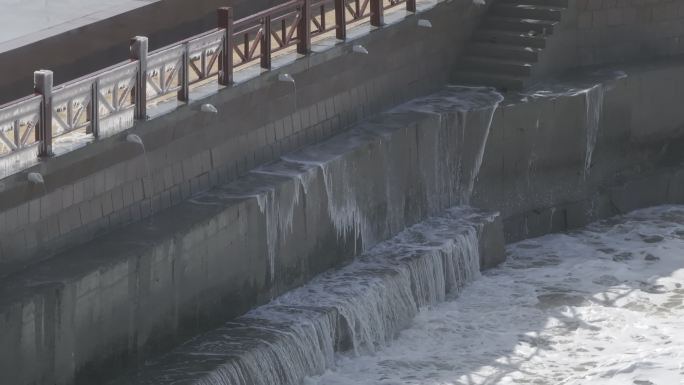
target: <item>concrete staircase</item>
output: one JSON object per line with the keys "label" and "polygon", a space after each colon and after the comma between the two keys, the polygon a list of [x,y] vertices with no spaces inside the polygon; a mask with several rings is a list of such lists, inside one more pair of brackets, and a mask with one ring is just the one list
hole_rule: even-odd
{"label": "concrete staircase", "polygon": [[475,30],[454,76],[454,81],[460,84],[485,85],[492,86],[505,90],[517,90],[523,88],[532,78],[535,65],[540,61],[549,37],[553,35],[568,4],[568,0],[496,0],[489,10],[479,27]]}

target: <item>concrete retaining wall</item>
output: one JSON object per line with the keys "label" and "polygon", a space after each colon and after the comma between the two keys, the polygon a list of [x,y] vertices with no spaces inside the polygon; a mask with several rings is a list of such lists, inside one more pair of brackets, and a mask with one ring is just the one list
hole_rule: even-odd
{"label": "concrete retaining wall", "polygon": [[[682,62],[666,66],[624,69],[624,73],[560,84],[555,95],[509,95],[495,112],[488,137],[489,109],[462,109],[462,100],[446,92],[372,119],[329,140],[287,155],[285,160],[273,163],[156,215],[5,278],[1,283],[0,367],[8,384],[60,384],[101,382],[113,372],[133,366],[185,339],[208,329],[307,281],[313,275],[350,260],[354,255],[431,214],[469,198],[461,193],[472,175],[476,181],[471,203],[501,211],[508,241],[584,225],[587,221],[647,205],[684,201],[684,173],[678,148],[684,128],[684,117],[675,112],[660,122],[651,111],[671,108],[660,94],[647,94],[643,83],[684,82]],[[594,100],[581,90],[604,90],[594,150],[587,170],[587,101]],[[425,105],[441,104],[441,113],[425,113]],[[479,174],[476,165],[482,143],[486,144]],[[502,242],[501,236],[491,239],[492,245]],[[643,118],[651,123],[644,129]],[[684,88],[673,86],[673,93]]]}
{"label": "concrete retaining wall", "polygon": [[579,67],[604,65],[614,63],[646,62],[651,60],[676,56],[684,54],[684,0],[570,0],[568,9],[564,12],[561,24],[548,43],[541,62],[534,70],[540,76],[557,74],[563,71]]}
{"label": "concrete retaining wall", "polygon": [[[45,176],[47,195],[42,186],[29,185],[24,172],[4,180],[4,190],[0,194],[0,276],[6,275],[36,261],[47,258],[52,254],[179,203],[194,194],[242,175],[255,166],[278,158],[281,154],[330,136],[362,118],[377,113],[390,106],[435,89],[446,81],[450,68],[482,10],[467,0],[442,5],[424,15],[434,23],[433,29],[417,28],[414,15],[407,20],[364,35],[352,43],[338,45],[328,49],[317,47],[321,52],[295,61],[286,68],[297,81],[296,102],[292,84],[277,81],[277,71],[265,74],[160,117],[136,125],[133,131],[141,136],[145,144],[152,177],[147,176],[146,159],[137,145],[125,142],[123,135],[99,141],[76,151],[48,160],[28,171],[39,171]],[[211,103],[220,110],[216,116],[198,111],[201,103]],[[367,56],[351,53],[351,45],[363,43],[371,53]]]}

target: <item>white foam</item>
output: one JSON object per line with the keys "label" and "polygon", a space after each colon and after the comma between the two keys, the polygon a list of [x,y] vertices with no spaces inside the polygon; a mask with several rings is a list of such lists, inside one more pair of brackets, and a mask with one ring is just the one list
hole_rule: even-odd
{"label": "white foam", "polygon": [[306,380],[307,385],[346,385],[385,384],[398,385],[513,384],[528,383],[551,384],[680,384],[684,375],[684,206],[665,206],[635,212],[629,215],[595,224],[582,231],[548,236],[508,246],[508,261],[501,267],[493,270],[462,290],[460,297],[419,313],[409,329],[403,331],[394,342],[367,357],[341,356],[336,368]]}

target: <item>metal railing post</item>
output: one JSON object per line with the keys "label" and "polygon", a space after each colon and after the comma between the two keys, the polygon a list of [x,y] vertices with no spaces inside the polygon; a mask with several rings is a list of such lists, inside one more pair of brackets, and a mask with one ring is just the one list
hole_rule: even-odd
{"label": "metal railing post", "polygon": [[334,5],[335,12],[336,34],[336,38],[340,40],[346,40],[346,13],[345,4],[346,0],[335,0]]}
{"label": "metal railing post", "polygon": [[99,137],[99,80],[95,79],[93,82],[91,88],[90,105],[87,112],[87,117],[90,122],[90,131],[95,138]]}
{"label": "metal railing post", "polygon": [[302,2],[301,15],[298,27],[297,35],[298,35],[299,42],[297,46],[297,52],[301,54],[309,54],[311,47],[311,5],[310,0],[303,0]]}
{"label": "metal railing post", "polygon": [[265,69],[271,69],[271,16],[267,16],[262,19],[262,34],[260,46],[261,46],[261,67]]}
{"label": "metal railing post", "polygon": [[233,83],[233,69],[234,65],[233,60],[233,36],[234,32],[233,28],[234,20],[233,9],[230,7],[223,7],[218,9],[218,28],[224,29],[225,33],[221,55],[219,58],[219,77],[218,75],[219,84],[227,86]]}
{"label": "metal railing post", "polygon": [[384,9],[382,0],[370,0],[371,24],[373,26],[379,27],[384,25]]}
{"label": "metal railing post", "polygon": [[34,73],[34,91],[42,96],[42,102],[40,108],[40,113],[38,127],[36,131],[36,138],[39,142],[39,157],[47,157],[53,155],[52,148],[52,110],[53,71],[48,70],[39,70]]}
{"label": "metal railing post", "polygon": [[408,12],[412,12],[415,13],[416,11],[416,0],[406,0],[406,9]]}
{"label": "metal railing post", "polygon": [[177,97],[179,101],[185,102],[189,102],[189,64],[190,59],[189,56],[189,45],[186,41],[183,45],[183,53],[181,61],[181,67],[179,70],[179,83],[180,89],[178,90]]}
{"label": "metal railing post", "polygon": [[131,60],[138,60],[138,69],[135,86],[134,95],[135,113],[134,118],[138,120],[143,120],[147,119],[147,110],[146,106],[147,100],[147,67],[148,45],[148,37],[137,36],[131,39],[130,46]]}

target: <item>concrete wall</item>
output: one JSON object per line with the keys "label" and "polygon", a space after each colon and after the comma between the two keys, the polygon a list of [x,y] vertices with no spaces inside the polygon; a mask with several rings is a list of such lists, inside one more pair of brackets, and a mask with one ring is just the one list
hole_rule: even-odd
{"label": "concrete wall", "polygon": [[173,43],[194,35],[216,28],[216,8],[223,6],[234,6],[237,18],[247,16],[284,1],[279,0],[162,0],[122,14],[103,15],[101,20],[84,26],[69,28],[63,25],[54,28],[56,34],[46,38],[42,36],[50,32],[40,31],[41,36],[39,40],[30,35],[5,44],[0,44],[0,73],[7,75],[0,78],[0,105],[33,93],[33,71],[40,69],[49,69],[54,71],[55,85],[62,83],[113,65],[129,58],[129,41],[131,37],[139,35],[150,37],[150,50]]}
{"label": "concrete wall", "polygon": [[570,0],[568,9],[564,13],[561,25],[549,40],[541,62],[534,72],[540,76],[557,74],[571,68],[617,63],[642,62],[684,54],[684,0]]}
{"label": "concrete wall", "polygon": [[[450,68],[482,10],[466,0],[461,0],[428,12],[435,28],[416,28],[415,19],[376,30],[356,41],[366,46],[372,55],[351,54],[351,43],[343,44],[296,61],[286,69],[297,81],[296,103],[291,84],[278,82],[276,71],[230,88],[168,114],[139,124],[133,130],[144,139],[152,177],[148,177],[145,157],[137,145],[126,143],[123,135],[99,141],[73,152],[47,160],[31,170],[42,172],[46,181],[45,188],[29,184],[24,173],[7,178],[0,196],[0,276],[4,276],[65,249],[179,203],[194,194],[242,175],[255,166],[278,158],[281,154],[330,136],[362,118],[369,116],[397,103],[428,92],[446,82]],[[200,113],[199,104],[208,102],[217,106],[219,112],[216,116]]]}
{"label": "concrete wall", "polygon": [[[313,275],[347,261],[363,250],[445,207],[463,202],[462,187],[476,169],[480,144],[486,144],[471,204],[501,211],[508,241],[578,227],[589,221],[647,205],[684,202],[684,173],[681,149],[684,115],[674,107],[683,92],[684,74],[682,62],[644,68],[624,68],[626,76],[600,78],[604,96],[591,168],[585,175],[587,140],[587,96],[580,90],[596,86],[597,78],[560,84],[555,95],[542,97],[511,95],[496,109],[488,137],[489,110],[457,111],[454,97],[430,96],[426,101],[443,103],[442,114],[420,113],[414,107],[377,116],[324,142],[287,154],[286,159],[272,163],[158,214],[4,278],[0,284],[0,360],[3,384],[100,384],[114,372],[131,367],[189,337],[209,329],[308,280]],[[672,81],[672,94],[662,95],[659,88]],[[654,118],[661,109],[674,112],[660,120]],[[499,260],[484,260],[487,267]]]}
{"label": "concrete wall", "polygon": [[[497,111],[473,203],[479,207],[501,209],[508,242],[580,227],[592,221],[644,207],[667,203],[680,203],[684,200],[681,147],[684,136],[684,113],[679,106],[684,90],[684,61],[673,60],[666,63],[616,66],[596,72],[592,68],[577,78],[544,85],[516,98],[530,102],[505,105]],[[588,172],[584,170],[588,147],[588,112],[594,107],[592,100],[600,104],[599,123]],[[596,80],[603,82],[603,103],[586,92]]]}

